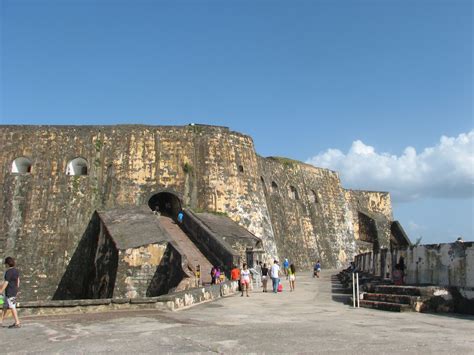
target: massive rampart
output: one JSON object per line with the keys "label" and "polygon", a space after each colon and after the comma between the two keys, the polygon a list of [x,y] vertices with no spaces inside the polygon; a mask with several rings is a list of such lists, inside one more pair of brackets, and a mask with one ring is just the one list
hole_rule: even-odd
{"label": "massive rampart", "polygon": [[165,191],[173,193],[181,199],[183,205],[195,210],[224,213],[261,239],[267,260],[273,257],[289,257],[300,267],[307,267],[317,259],[321,259],[325,267],[337,267],[347,262],[358,251],[375,244],[388,245],[390,238],[390,224],[392,217],[390,199],[388,193],[351,191],[342,189],[337,173],[283,158],[262,158],[257,155],[251,137],[220,127],[196,125],[184,126],[156,126],[125,125],[121,126],[0,126],[0,199],[2,203],[0,218],[0,254],[16,256],[22,266],[23,280],[29,299],[52,297],[95,211],[119,207],[146,205],[151,197],[158,192]]}

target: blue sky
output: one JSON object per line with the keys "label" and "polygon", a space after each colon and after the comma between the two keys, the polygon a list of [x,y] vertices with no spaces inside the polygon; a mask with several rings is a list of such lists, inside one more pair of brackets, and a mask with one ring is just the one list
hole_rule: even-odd
{"label": "blue sky", "polygon": [[412,239],[422,236],[424,242],[452,241],[459,235],[474,241],[473,211],[474,155],[473,133],[472,2],[467,0],[279,1],[210,1],[0,0],[1,43],[0,124],[186,124],[191,122],[224,125],[253,137],[259,154],[285,156],[339,170],[345,187],[390,190],[394,199],[394,214],[402,223]]}

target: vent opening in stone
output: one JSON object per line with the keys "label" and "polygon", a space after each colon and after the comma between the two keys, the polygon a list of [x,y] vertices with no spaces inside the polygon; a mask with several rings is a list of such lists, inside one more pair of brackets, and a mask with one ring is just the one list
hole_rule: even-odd
{"label": "vent opening in stone", "polygon": [[86,160],[82,158],[79,157],[72,160],[67,164],[66,175],[77,176],[81,176],[88,175],[88,165]]}
{"label": "vent opening in stone", "polygon": [[278,186],[275,181],[272,181],[271,188],[272,186],[272,192],[277,193],[278,191]]}
{"label": "vent opening in stone", "polygon": [[25,157],[19,157],[14,160],[12,164],[11,172],[13,173],[24,174],[31,173],[31,169],[32,165],[31,160]]}
{"label": "vent opening in stone", "polygon": [[293,186],[290,186],[290,198],[295,200],[299,200],[299,197],[297,189]]}

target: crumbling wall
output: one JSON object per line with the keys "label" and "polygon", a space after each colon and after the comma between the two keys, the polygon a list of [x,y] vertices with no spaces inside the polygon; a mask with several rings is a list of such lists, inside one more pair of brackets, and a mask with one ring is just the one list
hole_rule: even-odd
{"label": "crumbling wall", "polygon": [[406,260],[406,282],[417,284],[433,284],[443,286],[474,287],[474,242],[467,242],[465,243],[435,244],[414,246],[407,249]]}
{"label": "crumbling wall", "polygon": [[282,158],[260,158],[261,184],[266,194],[266,200],[280,258],[287,257],[299,267],[308,267],[319,259],[325,268],[333,268],[342,266],[352,259],[354,252],[354,240],[352,228],[352,221],[341,184],[337,173],[326,169],[317,168],[298,162]]}
{"label": "crumbling wall", "polygon": [[276,247],[272,225],[271,225],[264,192],[261,187],[259,171],[259,160],[255,152],[253,142],[250,137],[238,133],[226,134],[222,132],[217,132],[211,136],[206,137],[206,141],[202,142],[205,137],[198,135],[196,139],[198,149],[196,153],[197,161],[195,170],[197,179],[197,184],[200,188],[197,194],[202,198],[196,209],[218,212],[223,212],[262,240],[263,246],[269,258],[278,256]]}
{"label": "crumbling wall", "polygon": [[119,251],[117,277],[114,293],[114,298],[134,298],[147,296],[147,290],[150,286],[152,280],[159,267],[161,269],[169,267],[168,262],[169,257],[167,251],[169,243],[150,244],[134,248],[125,249]]}
{"label": "crumbling wall", "polygon": [[[345,199],[348,203],[349,207],[349,213],[350,218],[353,222],[353,231],[356,244],[356,254],[372,251],[381,248],[386,248],[390,246],[391,226],[393,219],[390,194],[387,192],[365,191],[359,190],[345,190]],[[372,229],[369,234],[377,236],[377,241],[369,241],[367,237],[368,231],[375,226],[375,233]],[[366,217],[373,221],[368,222]],[[361,213],[366,216],[360,217]],[[371,226],[372,222],[375,225]]]}
{"label": "crumbling wall", "polygon": [[[440,244],[422,245],[400,248],[387,249],[374,252],[365,253],[357,255],[355,259],[357,267],[362,271],[380,275],[382,272],[390,278],[396,264],[403,256],[405,267],[405,282],[408,284],[426,284],[447,287],[465,287],[470,288],[474,287],[474,242],[461,242]],[[385,254],[386,258],[384,263],[381,254]]]}

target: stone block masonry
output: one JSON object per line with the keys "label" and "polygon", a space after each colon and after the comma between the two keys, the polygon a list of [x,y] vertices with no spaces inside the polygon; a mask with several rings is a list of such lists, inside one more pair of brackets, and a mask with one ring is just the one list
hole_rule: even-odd
{"label": "stone block masonry", "polygon": [[376,232],[362,245],[387,245],[391,218],[391,208],[388,194],[373,192],[350,192],[342,188],[337,173],[283,158],[262,158],[256,154],[252,138],[224,127],[194,125],[186,126],[160,126],[121,125],[117,126],[0,126],[0,199],[2,206],[0,213],[0,255],[11,255],[17,258],[22,275],[22,298],[26,300],[51,299],[57,292],[66,271],[78,247],[85,247],[84,255],[95,246],[80,242],[91,227],[96,211],[146,205],[153,195],[161,191],[170,191],[180,198],[183,206],[193,210],[215,212],[225,214],[261,240],[264,251],[263,260],[288,257],[300,268],[306,268],[320,258],[325,268],[342,266],[358,252],[359,212],[376,214]]}

